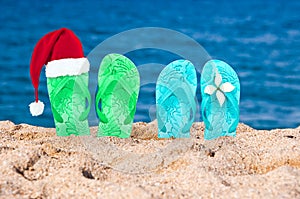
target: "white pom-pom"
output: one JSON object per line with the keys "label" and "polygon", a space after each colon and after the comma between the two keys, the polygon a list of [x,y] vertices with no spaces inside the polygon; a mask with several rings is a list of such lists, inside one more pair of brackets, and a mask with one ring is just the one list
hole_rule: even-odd
{"label": "white pom-pom", "polygon": [[32,115],[33,116],[38,116],[42,114],[44,110],[44,103],[38,100],[38,102],[33,102],[29,105],[30,111],[30,112]]}

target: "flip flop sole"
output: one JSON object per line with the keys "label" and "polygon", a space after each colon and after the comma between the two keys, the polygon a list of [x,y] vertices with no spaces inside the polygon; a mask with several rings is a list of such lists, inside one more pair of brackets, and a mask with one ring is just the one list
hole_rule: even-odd
{"label": "flip flop sole", "polygon": [[110,54],[103,58],[98,75],[98,91],[96,97],[96,106],[97,114],[100,119],[98,130],[98,136],[114,136],[122,138],[128,138],[131,133],[132,125],[138,97],[140,80],[138,71],[134,63],[124,56],[117,54]]}
{"label": "flip flop sole", "polygon": [[189,131],[192,124],[194,120],[196,107],[195,99],[195,95],[197,86],[197,81],[196,72],[194,67],[192,63],[186,60],[176,60],[165,67],[160,74],[157,81],[156,92],[157,119],[158,123],[158,138],[168,138],[172,137],[177,138],[185,138],[190,136]]}
{"label": "flip flop sole", "polygon": [[209,140],[217,138],[221,136],[236,136],[236,128],[238,124],[239,120],[239,109],[240,89],[240,85],[238,77],[235,71],[226,63],[222,61],[218,60],[209,60],[205,65],[202,72],[201,77],[201,89],[202,101],[201,105],[202,115],[205,125],[204,139]]}

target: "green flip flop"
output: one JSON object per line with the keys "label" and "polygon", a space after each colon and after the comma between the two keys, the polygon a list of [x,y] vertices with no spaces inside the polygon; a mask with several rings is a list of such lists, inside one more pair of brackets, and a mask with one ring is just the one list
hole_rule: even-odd
{"label": "green flip flop", "polygon": [[134,63],[125,56],[118,54],[109,54],[102,59],[98,75],[98,90],[96,96],[96,111],[100,121],[98,128],[98,136],[114,136],[122,138],[126,138],[130,137],[134,115],[136,110],[136,105],[139,93],[140,79],[138,71]]}

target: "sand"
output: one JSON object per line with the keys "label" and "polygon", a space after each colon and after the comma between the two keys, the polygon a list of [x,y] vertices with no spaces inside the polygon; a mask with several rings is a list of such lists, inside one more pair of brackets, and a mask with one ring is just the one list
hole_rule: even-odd
{"label": "sand", "polygon": [[57,137],[53,128],[45,128],[32,126],[25,124],[16,125],[9,121],[1,121],[0,129],[0,198],[300,198],[300,127],[294,129],[256,130],[244,124],[239,124],[236,138],[228,137],[223,137],[217,140],[208,142],[203,139],[204,123],[194,123],[191,129],[191,139],[168,139],[160,140],[156,138],[156,123],[134,123],[132,137],[127,139],[122,139],[111,137],[95,138],[96,127],[91,128],[92,135],[87,137]]}

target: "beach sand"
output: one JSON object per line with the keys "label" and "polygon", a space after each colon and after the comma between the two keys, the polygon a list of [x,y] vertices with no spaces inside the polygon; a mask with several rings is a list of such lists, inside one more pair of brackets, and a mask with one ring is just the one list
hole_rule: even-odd
{"label": "beach sand", "polygon": [[97,127],[91,127],[92,135],[87,137],[57,137],[54,128],[45,128],[32,126],[25,124],[16,125],[9,121],[1,121],[0,129],[0,198],[300,198],[300,127],[294,129],[256,130],[244,124],[239,124],[236,138],[225,137],[209,142],[203,139],[204,123],[194,123],[191,129],[191,139],[166,139],[160,140],[156,138],[156,123],[134,123],[131,138],[125,139],[111,137],[95,138]]}

